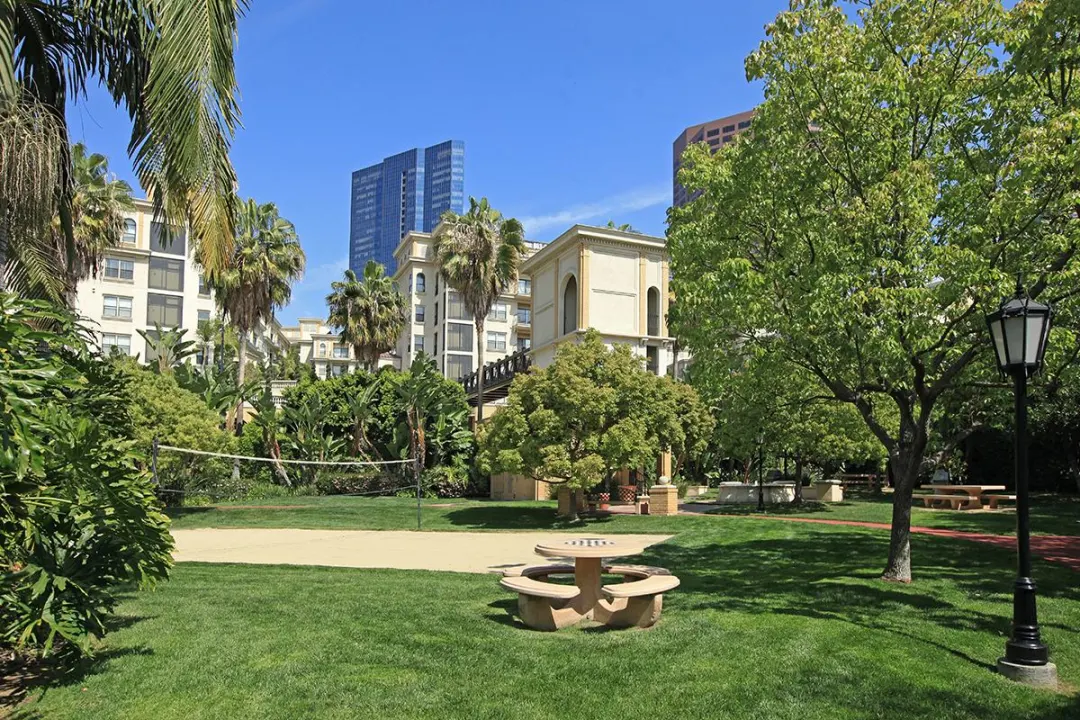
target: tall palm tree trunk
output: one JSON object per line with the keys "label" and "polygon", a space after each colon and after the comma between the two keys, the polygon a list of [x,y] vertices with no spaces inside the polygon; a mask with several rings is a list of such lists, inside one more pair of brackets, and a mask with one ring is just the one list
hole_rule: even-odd
{"label": "tall palm tree trunk", "polygon": [[484,319],[478,315],[475,321],[478,365],[477,370],[477,399],[476,428],[479,428],[483,419],[483,388],[484,352],[484,342],[482,341],[484,325]]}
{"label": "tall palm tree trunk", "polygon": [[[245,379],[247,346],[246,333],[239,332],[238,364],[237,377],[237,387],[242,389]],[[235,423],[236,431],[238,436],[241,434],[243,425],[243,413],[244,399],[241,394],[236,408]],[[239,481],[240,475],[240,462],[238,458],[233,461],[232,478],[234,482]]]}

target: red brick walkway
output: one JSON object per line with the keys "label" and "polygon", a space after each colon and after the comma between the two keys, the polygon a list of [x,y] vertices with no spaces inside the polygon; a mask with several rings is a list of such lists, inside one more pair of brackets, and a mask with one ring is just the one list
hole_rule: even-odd
{"label": "red brick walkway", "polygon": [[[1032,535],[1031,540],[1032,553],[1047,560],[1063,564],[1076,571],[1080,571],[1080,537],[1049,535]],[[937,528],[913,527],[910,532],[915,533],[987,543],[1007,548],[1015,548],[1015,537],[1009,536],[976,533]],[[890,524],[882,523],[761,515],[748,515],[740,517],[750,517],[764,520],[768,520],[850,526],[886,530],[890,530]]]}

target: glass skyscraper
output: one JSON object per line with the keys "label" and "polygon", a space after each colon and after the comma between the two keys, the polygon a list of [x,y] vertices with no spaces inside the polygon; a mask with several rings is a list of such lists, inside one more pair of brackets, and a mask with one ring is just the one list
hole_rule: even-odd
{"label": "glass skyscraper", "polygon": [[464,142],[451,140],[423,149],[412,149],[385,159],[380,163],[352,173],[349,267],[359,275],[368,260],[374,259],[385,266],[389,275],[396,271],[393,252],[406,233],[412,230],[431,232],[445,211],[464,212]]}

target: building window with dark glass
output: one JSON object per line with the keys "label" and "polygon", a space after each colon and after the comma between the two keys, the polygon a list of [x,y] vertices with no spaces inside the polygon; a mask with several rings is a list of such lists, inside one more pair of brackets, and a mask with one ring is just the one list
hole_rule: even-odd
{"label": "building window with dark glass", "polygon": [[487,333],[487,350],[492,351],[506,351],[507,334],[504,332],[496,332],[492,331]]}
{"label": "building window with dark glass", "polygon": [[129,281],[133,280],[134,270],[134,261],[115,258],[107,257],[104,260],[103,276],[107,279]]}
{"label": "building window with dark glass", "polygon": [[424,336],[419,334],[413,336],[413,352],[418,353],[423,352],[424,348]]}
{"label": "building window with dark glass", "polygon": [[147,293],[147,325],[159,325],[165,328],[174,328],[182,325],[182,319],[183,299],[178,296],[164,295],[153,293]]}
{"label": "building window with dark glass", "polygon": [[735,124],[730,124],[732,125],[727,125],[723,127],[723,132],[725,133],[729,133],[734,132],[735,128]]}
{"label": "building window with dark glass", "polygon": [[137,225],[135,220],[129,218],[124,220],[121,242],[124,244],[134,245],[136,243],[137,235]]}
{"label": "building window with dark glass", "polygon": [[711,129],[707,131],[707,137],[714,137],[718,135],[719,135],[720,131],[719,129]]}
{"label": "building window with dark glass", "polygon": [[117,354],[128,356],[131,352],[131,335],[107,333],[102,333],[101,347],[102,355],[107,356],[111,356]]}
{"label": "building window with dark glass", "polygon": [[734,135],[725,135],[723,138],[723,142],[726,143],[730,142],[734,139]]}
{"label": "building window with dark glass", "polygon": [[659,349],[653,345],[646,348],[647,370],[654,375],[659,373]]}
{"label": "building window with dark glass", "polygon": [[111,295],[103,295],[103,317],[111,319],[132,320],[132,298],[128,297]]}
{"label": "building window with dark glass", "polygon": [[519,325],[529,325],[531,322],[531,309],[528,307],[519,307],[516,312],[517,321]]}
{"label": "building window with dark glass", "polygon": [[446,360],[446,373],[448,378],[452,380],[459,380],[472,373],[472,356],[467,356],[447,355]]}
{"label": "building window with dark glass", "polygon": [[520,295],[531,295],[531,279],[525,278],[518,278],[518,288],[517,293]]}
{"label": "building window with dark glass", "polygon": [[470,325],[453,323],[447,326],[446,351],[469,352],[473,351],[473,327]]}
{"label": "building window with dark glass", "polygon": [[746,121],[742,121],[738,123],[738,128],[741,130],[748,128],[751,124],[751,121],[747,120]]}
{"label": "building window with dark glass", "polygon": [[182,228],[168,227],[161,223],[152,222],[150,230],[150,251],[176,255],[186,255],[186,236]]}
{"label": "building window with dark glass", "polygon": [[466,309],[459,293],[450,290],[447,297],[447,319],[466,320],[472,320],[472,316]]}
{"label": "building window with dark glass", "polygon": [[200,273],[198,277],[198,291],[199,295],[204,296],[209,296],[211,291],[210,287],[205,277]]}
{"label": "building window with dark glass", "polygon": [[578,328],[577,307],[577,284],[575,276],[571,275],[566,284],[563,293],[563,307],[562,330],[563,334],[574,332]]}
{"label": "building window with dark glass", "polygon": [[418,323],[423,323],[425,320],[425,305],[416,305],[415,308],[414,321]]}
{"label": "building window with dark glass", "polygon": [[659,290],[655,287],[650,287],[647,293],[647,335],[652,336],[658,336],[660,333],[660,295]]}
{"label": "building window with dark glass", "polygon": [[531,349],[531,338],[525,337],[527,338],[517,338],[517,351],[527,351]]}
{"label": "building window with dark glass", "polygon": [[421,294],[426,292],[426,279],[424,273],[418,273],[416,276],[416,292]]}
{"label": "building window with dark glass", "polygon": [[148,286],[153,289],[183,292],[183,279],[184,265],[183,261],[156,257],[151,257],[149,261],[149,275]]}
{"label": "building window with dark glass", "polygon": [[506,303],[500,302],[496,302],[492,307],[488,315],[487,319],[491,321],[500,321],[505,322],[508,317],[508,307]]}

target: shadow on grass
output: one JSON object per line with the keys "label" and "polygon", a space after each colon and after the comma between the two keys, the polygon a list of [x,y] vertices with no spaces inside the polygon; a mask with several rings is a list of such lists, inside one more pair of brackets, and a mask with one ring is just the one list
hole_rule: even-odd
{"label": "shadow on grass", "polygon": [[[832,508],[843,507],[853,507],[854,503],[835,503],[831,506],[811,501],[798,504],[770,504],[766,505],[765,515],[780,516],[801,515],[830,512]],[[690,503],[697,510],[709,515],[740,516],[756,515],[761,514],[758,510],[756,504],[734,504]]]}
{"label": "shadow on grass", "polygon": [[449,512],[445,516],[451,525],[482,529],[533,530],[580,530],[586,528],[601,528],[611,520],[611,516],[581,518],[576,521],[561,520],[552,507],[487,506],[479,505]]}

